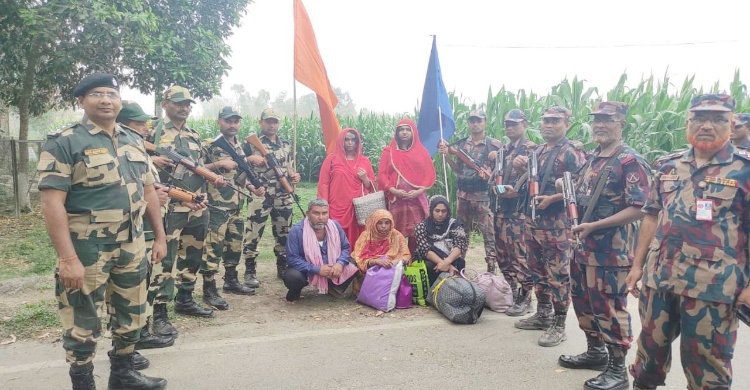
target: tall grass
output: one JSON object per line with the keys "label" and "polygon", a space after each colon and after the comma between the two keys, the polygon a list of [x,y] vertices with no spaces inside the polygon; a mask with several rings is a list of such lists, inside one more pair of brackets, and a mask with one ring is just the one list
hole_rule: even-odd
{"label": "tall grass", "polygon": [[[660,156],[686,148],[685,129],[686,112],[691,98],[697,94],[722,92],[732,94],[738,101],[737,113],[750,111],[750,103],[747,87],[740,79],[740,74],[737,70],[728,89],[721,90],[717,82],[707,91],[694,85],[694,76],[686,77],[681,83],[673,81],[667,73],[660,79],[652,76],[643,79],[634,87],[627,87],[628,75],[622,74],[616,85],[606,91],[587,86],[585,81],[575,77],[571,80],[566,79],[551,88],[550,93],[544,95],[531,91],[521,90],[514,92],[502,88],[496,92],[489,88],[486,102],[479,104],[469,104],[466,99],[454,93],[450,93],[457,130],[451,141],[467,136],[467,115],[472,109],[481,108],[486,111],[488,120],[487,132],[492,137],[504,139],[503,121],[505,113],[514,108],[522,109],[530,120],[529,138],[537,142],[542,142],[539,130],[541,116],[546,108],[553,105],[565,106],[572,111],[571,124],[567,137],[583,142],[589,150],[593,147],[591,127],[587,123],[588,115],[594,103],[604,100],[625,102],[630,106],[626,129],[623,135],[625,141],[650,161]],[[404,116],[360,112],[357,116],[340,118],[341,128],[354,127],[362,133],[364,153],[370,158],[377,172],[380,154],[392,137],[397,121]],[[321,164],[325,157],[319,119],[311,116],[297,119],[297,168],[306,181],[316,182]],[[190,125],[208,139],[218,133],[215,120],[190,120]],[[257,119],[245,118],[240,129],[240,136],[244,137],[251,131],[259,131]],[[280,134],[289,140],[293,138],[291,118],[284,118],[281,125]],[[435,166],[441,178],[442,164],[440,156],[435,157]],[[438,184],[431,192],[444,192],[442,184]],[[413,115],[405,115],[416,120],[419,114],[416,107]]]}

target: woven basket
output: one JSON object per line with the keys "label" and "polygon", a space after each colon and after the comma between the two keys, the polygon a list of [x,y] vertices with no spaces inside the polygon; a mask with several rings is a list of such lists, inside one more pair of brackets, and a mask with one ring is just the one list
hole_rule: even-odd
{"label": "woven basket", "polygon": [[386,209],[386,199],[383,191],[379,191],[352,199],[353,203],[357,222],[360,226],[364,226],[367,218],[375,211],[379,209]]}

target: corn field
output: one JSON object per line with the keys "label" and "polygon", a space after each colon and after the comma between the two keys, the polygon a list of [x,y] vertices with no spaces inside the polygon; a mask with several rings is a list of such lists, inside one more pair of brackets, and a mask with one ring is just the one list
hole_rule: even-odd
{"label": "corn field", "polygon": [[[528,137],[538,143],[542,142],[539,129],[542,113],[548,106],[557,105],[567,107],[572,111],[571,124],[567,137],[583,142],[589,150],[594,148],[591,129],[587,121],[592,105],[596,102],[604,100],[625,102],[630,106],[626,129],[623,135],[625,142],[634,148],[650,161],[660,156],[687,148],[685,129],[686,113],[690,100],[694,95],[704,93],[729,93],[737,99],[737,112],[750,112],[750,101],[746,85],[741,80],[737,70],[728,89],[721,89],[717,83],[708,90],[694,87],[694,76],[686,78],[681,84],[675,84],[667,74],[661,80],[652,76],[642,80],[633,88],[626,87],[627,74],[623,74],[616,85],[608,91],[602,91],[586,86],[585,80],[564,80],[552,87],[550,94],[543,95],[523,90],[512,92],[503,88],[496,92],[489,89],[486,103],[469,105],[461,96],[450,93],[457,130],[451,142],[468,135],[467,116],[472,109],[481,108],[487,112],[487,134],[501,140],[504,136],[503,122],[505,113],[514,108],[522,109],[529,119]],[[364,153],[370,158],[377,173],[380,154],[392,137],[396,123],[403,117],[389,114],[361,114],[355,117],[339,117],[342,128],[351,127],[357,128],[362,133]],[[320,167],[326,155],[322,140],[319,119],[312,117],[297,118],[297,168],[305,181],[317,182]],[[215,120],[211,119],[191,120],[189,124],[206,138],[212,138],[218,134]],[[239,135],[244,138],[250,131],[257,132],[259,128],[257,119],[246,118],[242,123]],[[283,118],[279,134],[289,140],[293,139],[292,118]],[[444,193],[444,183],[440,179],[430,193]],[[435,166],[439,176],[442,180],[442,159],[436,155]],[[404,115],[417,121],[418,106],[412,115]],[[449,187],[455,190],[455,185],[449,171]]]}

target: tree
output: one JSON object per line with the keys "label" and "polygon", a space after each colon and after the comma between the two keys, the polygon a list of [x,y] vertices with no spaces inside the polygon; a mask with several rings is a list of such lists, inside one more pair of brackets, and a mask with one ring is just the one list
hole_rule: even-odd
{"label": "tree", "polygon": [[[52,108],[74,104],[70,94],[80,78],[96,70],[118,74],[123,83],[129,84],[145,93],[159,91],[169,84],[178,83],[187,87],[199,98],[208,98],[218,91],[222,77],[229,68],[225,59],[231,51],[224,41],[238,24],[249,0],[196,0],[191,2],[179,0],[18,0],[0,2],[0,73],[0,102],[18,110],[20,126],[19,139],[28,139],[29,117],[38,115]],[[28,192],[28,154],[26,148],[20,148],[19,165],[20,192],[26,196]],[[28,208],[28,198],[22,200],[23,207]]]}

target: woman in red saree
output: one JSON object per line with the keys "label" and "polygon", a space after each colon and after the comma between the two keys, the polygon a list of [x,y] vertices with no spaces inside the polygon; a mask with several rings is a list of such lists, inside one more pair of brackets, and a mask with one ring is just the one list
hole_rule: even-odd
{"label": "woman in red saree", "polygon": [[362,154],[362,146],[361,137],[358,131],[352,128],[346,128],[339,134],[334,151],[324,161],[320,171],[317,196],[328,201],[330,219],[336,220],[342,227],[352,247],[364,228],[358,225],[355,214],[352,199],[375,191],[375,176],[370,160]]}
{"label": "woman in red saree", "polygon": [[416,225],[428,216],[427,190],[434,185],[436,178],[436,173],[431,157],[420,141],[417,127],[415,122],[409,119],[402,119],[397,124],[395,134],[389,145],[383,151],[380,161],[378,177],[378,187],[386,193],[388,200],[388,208],[394,218],[395,228],[409,239],[409,248],[413,254],[416,247],[416,242],[414,238],[414,230]]}

